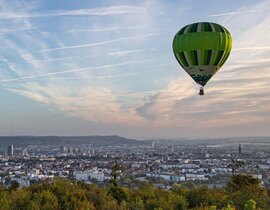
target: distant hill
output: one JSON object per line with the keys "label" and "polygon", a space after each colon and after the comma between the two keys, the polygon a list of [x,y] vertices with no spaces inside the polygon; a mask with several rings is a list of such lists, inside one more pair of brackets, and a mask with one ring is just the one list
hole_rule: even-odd
{"label": "distant hill", "polygon": [[128,139],[115,135],[111,135],[113,136],[11,136],[6,136],[0,137],[0,147],[5,147],[8,145],[12,144],[17,146],[38,145],[51,145],[76,144],[74,145],[83,144],[90,144],[94,146],[122,146],[125,144],[130,146],[133,145],[141,145],[148,144],[147,142],[133,139]]}
{"label": "distant hill", "polygon": [[4,136],[0,137],[0,150],[6,147],[11,144],[17,147],[24,147],[30,145],[75,145],[90,144],[94,146],[122,146],[126,144],[128,146],[137,145],[151,145],[154,140],[157,145],[177,145],[181,144],[186,145],[225,145],[243,143],[249,144],[253,143],[254,144],[270,144],[270,137],[246,137],[224,138],[211,138],[213,139],[201,138],[202,139],[196,138],[193,139],[189,138],[176,139],[142,140],[130,139],[115,135],[109,136]]}
{"label": "distant hill", "polygon": [[270,144],[270,137],[266,136],[261,136],[257,137],[255,136],[253,137],[239,137],[211,138],[184,138],[174,139],[170,139],[146,140],[150,142],[149,143],[153,141],[158,145],[158,144],[163,145],[177,145],[181,144],[188,145],[197,145],[195,146],[202,145],[231,145],[240,143],[243,144]]}

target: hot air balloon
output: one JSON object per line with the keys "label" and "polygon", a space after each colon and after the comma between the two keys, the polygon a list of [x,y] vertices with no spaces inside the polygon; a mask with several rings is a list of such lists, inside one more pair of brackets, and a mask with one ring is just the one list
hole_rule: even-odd
{"label": "hot air balloon", "polygon": [[204,96],[204,92],[203,88],[207,83],[221,67],[227,59],[230,53],[232,46],[232,39],[230,34],[228,30],[222,26],[218,24],[209,22],[200,22],[187,25],[178,31],[174,37],[173,42],[173,52],[178,62],[182,67],[192,78],[195,82],[201,86],[199,94]]}

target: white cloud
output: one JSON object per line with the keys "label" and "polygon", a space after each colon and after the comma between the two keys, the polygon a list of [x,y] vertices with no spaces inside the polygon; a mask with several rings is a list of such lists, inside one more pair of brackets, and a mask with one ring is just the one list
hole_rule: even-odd
{"label": "white cloud", "polygon": [[145,34],[141,36],[123,37],[116,39],[109,40],[105,41],[92,43],[88,44],[77,45],[69,46],[65,46],[54,48],[44,49],[36,52],[42,52],[55,51],[60,50],[73,49],[80,48],[91,47],[95,46],[106,45],[112,43],[128,40],[144,38],[154,36],[158,36],[162,34],[160,33],[148,33],[150,34]]}
{"label": "white cloud", "polygon": [[145,12],[145,8],[132,6],[124,5],[120,5],[118,6],[113,6],[100,8],[90,9],[67,10],[62,10],[50,12],[38,13],[30,12],[32,13],[24,12],[4,12],[0,14],[0,18],[5,19],[29,18],[42,18],[47,17],[68,16],[102,16],[115,15],[138,14],[143,13]]}
{"label": "white cloud", "polygon": [[252,9],[242,10],[242,9],[238,11],[232,12],[223,13],[210,15],[207,17],[216,17],[227,16],[242,15],[246,15],[248,13],[255,13],[262,12],[270,10],[270,8],[263,8],[259,9]]}

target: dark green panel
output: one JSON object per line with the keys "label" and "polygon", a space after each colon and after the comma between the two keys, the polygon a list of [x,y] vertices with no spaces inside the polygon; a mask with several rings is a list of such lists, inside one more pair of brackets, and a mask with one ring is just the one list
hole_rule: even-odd
{"label": "dark green panel", "polygon": [[197,32],[198,23],[194,24],[193,24],[189,30],[188,33]]}
{"label": "dark green panel", "polygon": [[182,53],[176,54],[175,55],[178,61],[183,68],[183,66],[186,67],[188,66],[188,64],[185,57],[183,51]]}
{"label": "dark green panel", "polygon": [[194,51],[187,51],[188,57],[187,59],[189,60],[191,66],[195,66],[195,58],[193,52]]}
{"label": "dark green panel", "polygon": [[178,36],[184,33],[184,32],[186,28],[187,26],[188,28],[188,25],[184,27],[177,33]]}
{"label": "dark green panel", "polygon": [[231,53],[226,53],[222,59],[218,64],[218,66],[222,66],[225,62],[229,56],[230,54]]}
{"label": "dark green panel", "polygon": [[221,60],[224,53],[224,51],[220,50],[218,53],[214,63],[214,65],[218,65],[218,64]]}
{"label": "dark green panel", "polygon": [[197,50],[193,51],[192,51],[194,59],[194,61],[196,66],[199,65],[198,57],[197,52]]}
{"label": "dark green panel", "polygon": [[210,63],[211,56],[212,54],[212,50],[205,50],[205,57],[203,65],[209,65]]}

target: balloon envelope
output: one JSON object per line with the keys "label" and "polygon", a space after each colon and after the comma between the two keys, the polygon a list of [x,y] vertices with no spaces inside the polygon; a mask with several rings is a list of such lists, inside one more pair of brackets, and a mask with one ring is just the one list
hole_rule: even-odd
{"label": "balloon envelope", "polygon": [[225,62],[229,56],[232,46],[232,39],[229,31],[219,24],[207,22],[201,22],[188,25],[179,30],[174,37],[173,42],[173,51],[176,58],[179,63],[184,69],[193,79],[196,83],[204,87],[206,84]]}

